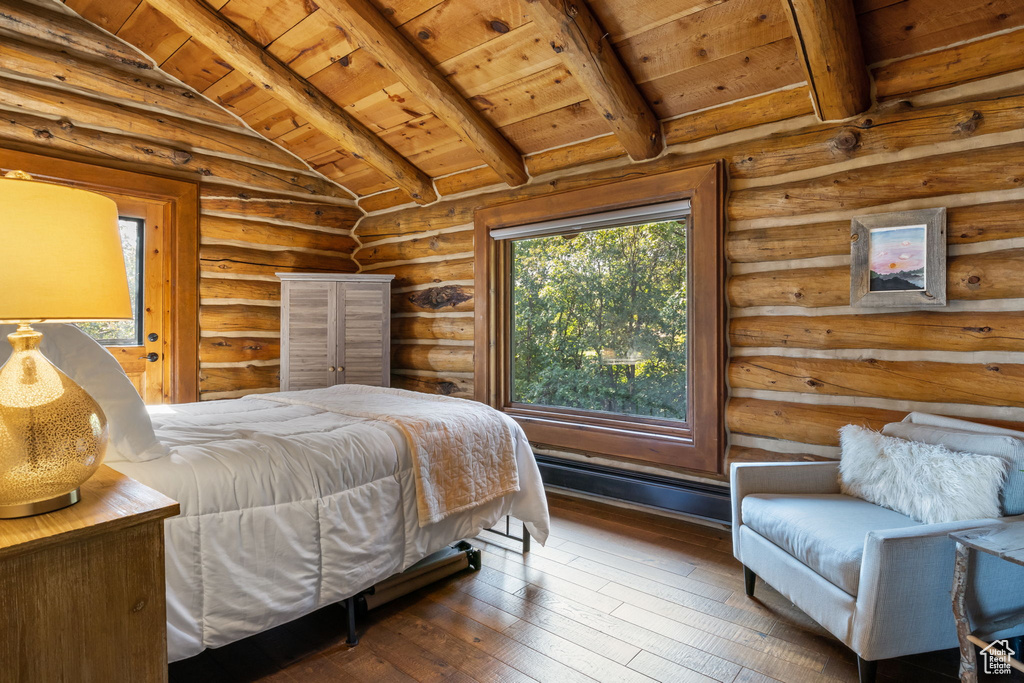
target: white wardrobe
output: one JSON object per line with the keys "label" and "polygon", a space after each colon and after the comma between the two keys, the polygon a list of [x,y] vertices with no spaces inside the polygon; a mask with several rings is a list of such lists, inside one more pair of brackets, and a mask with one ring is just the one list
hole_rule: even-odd
{"label": "white wardrobe", "polygon": [[392,275],[300,273],[276,273],[282,282],[281,341],[281,391],[319,388],[345,383],[390,386],[390,294]]}

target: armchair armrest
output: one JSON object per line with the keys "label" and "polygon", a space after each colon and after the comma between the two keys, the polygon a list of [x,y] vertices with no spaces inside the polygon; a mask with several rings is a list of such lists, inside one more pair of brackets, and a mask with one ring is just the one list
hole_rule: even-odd
{"label": "armchair armrest", "polygon": [[733,463],[730,472],[733,541],[734,556],[739,557],[739,528],[742,523],[741,504],[745,496],[758,493],[797,493],[819,494],[840,492],[838,480],[839,468],[838,461],[820,462],[762,463]]}
{"label": "armchair armrest", "polygon": [[851,647],[865,659],[874,660],[893,657],[905,652],[926,651],[956,646],[957,642],[950,598],[954,560],[954,541],[948,537],[953,532],[1002,524],[998,519],[978,519],[869,532],[866,537],[857,596],[856,621]]}
{"label": "armchair armrest", "polygon": [[748,495],[759,493],[797,494],[802,493],[816,494],[839,493],[838,473],[839,461],[821,462],[763,463],[733,463],[731,469],[731,478],[732,520],[734,529],[738,527],[742,521],[740,511],[741,499]]}

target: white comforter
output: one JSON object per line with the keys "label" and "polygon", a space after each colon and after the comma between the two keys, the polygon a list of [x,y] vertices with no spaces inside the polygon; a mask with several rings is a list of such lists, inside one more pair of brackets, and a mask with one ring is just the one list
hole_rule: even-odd
{"label": "white comforter", "polygon": [[170,661],[179,660],[271,628],[354,594],[403,569],[451,542],[472,536],[509,513],[522,520],[542,544],[548,533],[548,513],[539,472],[525,435],[511,419],[505,418],[514,439],[520,491],[420,528],[409,443],[399,429],[380,420],[352,417],[308,406],[275,402],[268,396],[158,407],[153,416],[157,437],[171,448],[171,455],[142,463],[113,462],[109,465],[179,501],[182,514],[166,522],[168,639]]}

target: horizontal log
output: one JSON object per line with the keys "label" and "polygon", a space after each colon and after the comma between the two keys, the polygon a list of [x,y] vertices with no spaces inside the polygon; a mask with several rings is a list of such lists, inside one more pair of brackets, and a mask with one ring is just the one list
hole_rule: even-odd
{"label": "horizontal log", "polygon": [[190,173],[205,180],[247,185],[277,191],[333,196],[347,196],[346,192],[336,185],[318,176],[299,174],[292,170],[272,168],[210,155],[190,152],[183,149],[123,135],[80,127],[65,118],[57,121],[18,112],[4,111],[0,113],[0,139],[70,153]]}
{"label": "horizontal log", "polygon": [[472,316],[458,317],[429,318],[421,317],[398,317],[392,319],[392,338],[397,340],[404,339],[432,339],[473,340],[474,320]]}
{"label": "horizontal log", "polygon": [[248,242],[257,245],[268,245],[315,249],[339,252],[347,257],[358,244],[352,237],[315,230],[308,230],[258,221],[212,216],[201,216],[201,237],[207,239],[234,240]]}
{"label": "horizontal log", "polygon": [[900,421],[906,416],[907,412],[863,407],[808,404],[764,400],[732,396],[727,407],[727,423],[731,432],[812,444],[835,446],[839,445],[838,430],[848,424],[854,424],[878,431],[886,424]]}
{"label": "horizontal log", "polygon": [[357,201],[359,208],[369,214],[370,213],[384,210],[410,203],[410,199],[407,193],[399,189],[394,189],[363,197]]}
{"label": "horizontal log", "polygon": [[163,115],[110,101],[109,96],[101,99],[14,80],[0,78],[0,100],[5,106],[36,115],[64,117],[79,125],[95,128],[114,129],[128,135],[164,140],[173,145],[182,145],[190,151],[205,150],[250,158],[258,165],[268,162],[295,169],[307,170],[305,164],[296,157],[258,135],[251,134],[239,126],[237,130],[231,130],[169,115]]}
{"label": "horizontal log", "polygon": [[888,63],[873,70],[877,97],[881,100],[909,93],[931,90],[947,86],[979,79],[1024,68],[1024,29]]}
{"label": "horizontal log", "polygon": [[200,279],[200,299],[242,299],[268,301],[280,301],[280,283],[257,280],[252,280],[204,277]]}
{"label": "horizontal log", "polygon": [[898,361],[794,358],[769,356],[735,357],[729,365],[730,387],[841,396],[853,396],[925,402],[940,402],[998,406],[1024,406],[1024,364],[966,364],[917,361]]}
{"label": "horizontal log", "polygon": [[667,144],[672,145],[690,142],[762,124],[780,121],[795,117],[814,113],[808,90],[805,85],[729,103],[683,116],[663,123]]}
{"label": "horizontal log", "polygon": [[145,73],[135,69],[121,69],[99,61],[89,60],[78,55],[6,38],[0,42],[0,69],[40,82],[65,86],[111,98],[142,104],[196,119],[238,127],[238,120],[220,107],[189,88],[176,83],[159,73]]}
{"label": "horizontal log", "polygon": [[728,280],[727,289],[730,305],[736,308],[760,306],[786,306],[819,307],[850,305],[850,270],[848,266],[838,267],[808,268],[758,272],[733,275]]}
{"label": "horizontal log", "polygon": [[436,394],[464,398],[473,398],[474,389],[472,380],[461,378],[449,378],[412,376],[392,374],[392,387],[429,394]]}
{"label": "horizontal log", "polygon": [[356,266],[352,260],[346,256],[329,256],[321,254],[282,250],[267,250],[219,245],[201,245],[200,250],[201,271],[242,274],[273,274],[274,269],[290,272],[306,270],[321,272],[355,272]]}
{"label": "horizontal log", "polygon": [[280,344],[277,338],[204,337],[200,339],[199,356],[201,363],[220,363],[254,361],[271,361],[280,359]]}
{"label": "horizontal log", "polygon": [[1024,164],[1024,144],[1009,144],[989,148],[944,154],[835,173],[807,180],[735,191],[727,205],[730,220],[750,220],[767,216],[787,216],[841,210],[854,210],[899,201],[936,197],[944,195],[1024,188],[1024,174],[1014,172]]}
{"label": "horizontal log", "polygon": [[201,305],[199,311],[200,329],[204,332],[257,331],[280,332],[280,307],[239,304],[229,305]]}
{"label": "horizontal log", "polygon": [[727,472],[732,468],[728,466],[735,462],[739,463],[774,462],[809,462],[830,461],[835,459],[808,453],[783,453],[756,448],[731,445],[727,456]]}
{"label": "horizontal log", "polygon": [[395,344],[392,348],[392,369],[421,370],[444,372],[473,372],[473,346],[465,346],[410,344]]}
{"label": "horizontal log", "polygon": [[1024,312],[981,312],[916,311],[904,313],[886,313],[867,315],[795,316],[748,316],[735,318],[730,321],[730,342],[733,347],[776,347],[822,349],[863,349],[930,350],[962,352],[993,351],[1024,351]]}
{"label": "horizontal log", "polygon": [[394,274],[395,278],[392,284],[393,288],[399,288],[451,281],[473,280],[473,258],[455,259],[457,260],[395,266],[372,272]]}
{"label": "horizontal log", "polygon": [[[810,404],[764,400],[740,397],[732,397],[727,407],[727,421],[731,432],[820,445],[839,446],[838,430],[848,424],[854,424],[878,431],[886,424],[903,420],[908,412],[865,407]],[[1023,426],[1009,421],[973,418],[967,418],[973,422],[1018,430]]]}
{"label": "horizontal log", "polygon": [[474,311],[473,287],[460,285],[446,285],[408,292],[392,294],[392,312],[403,312],[470,312]]}
{"label": "horizontal log", "polygon": [[0,5],[0,29],[55,45],[107,61],[141,70],[153,70],[153,62],[134,48],[74,13],[58,11],[23,0],[9,0]]}
{"label": "horizontal log", "polygon": [[[841,306],[849,304],[850,281],[849,266],[838,266],[749,273],[733,276],[728,283],[728,294],[731,305],[735,307],[764,306],[791,306],[814,307]],[[951,257],[947,265],[947,297],[951,300],[982,300],[1020,297],[1024,289],[1024,270],[1019,266],[1024,260],[1024,249],[1010,249],[977,254],[967,254]]]}
{"label": "horizontal log", "polygon": [[354,206],[341,206],[298,200],[243,199],[228,197],[210,197],[201,199],[201,209],[205,212],[211,212],[237,214],[252,219],[267,219],[312,226],[339,229],[351,229],[364,213]]}
{"label": "horizontal log", "polygon": [[[727,237],[727,255],[732,262],[757,262],[809,258],[850,253],[850,221],[831,221],[805,225],[733,231]],[[1024,211],[1024,200],[947,208],[947,238],[949,244],[963,244],[995,240],[1024,237],[1024,221],[1019,220]]]}
{"label": "horizontal log", "polygon": [[280,370],[278,365],[270,366],[253,366],[218,368],[201,367],[199,377],[199,387],[201,393],[262,389],[279,387],[280,381]]}
{"label": "horizontal log", "polygon": [[426,256],[449,255],[473,251],[473,229],[434,235],[426,237],[414,237],[401,241],[377,245],[363,241],[363,247],[354,253],[354,258],[365,267],[370,264],[414,259]]}

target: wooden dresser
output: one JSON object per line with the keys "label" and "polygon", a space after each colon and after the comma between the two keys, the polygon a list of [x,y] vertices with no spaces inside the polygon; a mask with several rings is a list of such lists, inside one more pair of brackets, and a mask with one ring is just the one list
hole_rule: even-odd
{"label": "wooden dresser", "polygon": [[0,678],[25,683],[64,681],[129,681],[141,683],[167,681],[167,659],[163,520],[178,513],[178,503],[104,465],[81,488],[82,501],[70,507],[39,516],[0,521]]}
{"label": "wooden dresser", "polygon": [[390,291],[393,275],[278,273],[282,281],[281,344],[281,387],[282,391],[312,389],[347,383],[380,386],[390,386]]}

